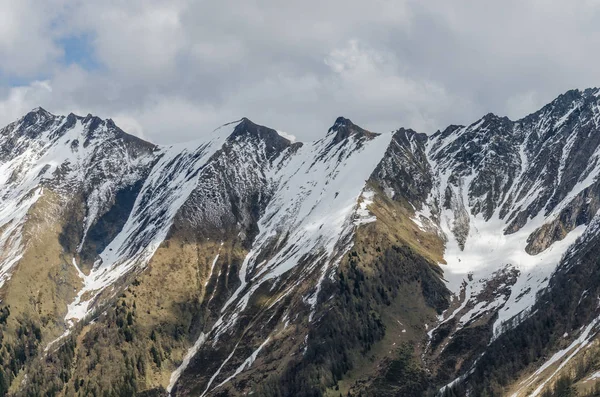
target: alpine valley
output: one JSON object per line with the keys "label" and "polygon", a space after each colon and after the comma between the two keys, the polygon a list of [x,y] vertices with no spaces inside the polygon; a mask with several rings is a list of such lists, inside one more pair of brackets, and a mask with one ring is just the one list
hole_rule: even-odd
{"label": "alpine valley", "polygon": [[197,142],[161,147],[127,134],[111,121],[92,116],[56,116],[39,107],[0,131],[0,395],[23,396],[346,396],[600,396],[600,99],[600,89],[571,90],[533,114],[516,121],[489,114],[467,126],[453,126],[429,135],[402,128],[390,133],[372,133],[341,117],[316,142],[296,142],[292,136],[244,119],[213,130],[199,129]]}

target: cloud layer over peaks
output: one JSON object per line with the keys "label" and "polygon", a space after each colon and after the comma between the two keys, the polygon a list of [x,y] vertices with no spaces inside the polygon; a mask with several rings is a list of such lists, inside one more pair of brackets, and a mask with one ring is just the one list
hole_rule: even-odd
{"label": "cloud layer over peaks", "polygon": [[600,85],[599,54],[595,50],[600,45],[600,1],[590,0],[575,3],[562,0],[550,3],[537,0],[480,2],[434,0],[429,2],[377,0],[369,2],[346,0],[287,2],[266,1],[246,2],[132,0],[128,1],[0,0],[0,58],[0,124],[7,124],[38,105],[56,113],[90,113],[113,118],[125,130],[161,144],[189,140],[224,123],[245,116],[261,124],[284,130],[304,141],[321,137],[337,116],[344,115],[367,129],[382,132],[406,126],[428,134],[449,124],[469,123],[489,111],[517,119],[536,109],[568,89]]}

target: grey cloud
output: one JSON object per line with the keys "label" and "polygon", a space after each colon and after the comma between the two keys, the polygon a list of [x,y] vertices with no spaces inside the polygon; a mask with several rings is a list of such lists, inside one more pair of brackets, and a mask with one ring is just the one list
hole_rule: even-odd
{"label": "grey cloud", "polygon": [[55,20],[62,12],[62,2],[58,0],[50,0],[46,2],[38,2],[31,0],[12,1],[8,0],[0,0],[0,56],[0,73],[6,76],[17,77],[32,77],[49,72],[54,67],[56,60],[61,56],[62,51],[55,41],[58,37],[54,34],[52,26]]}
{"label": "grey cloud", "polygon": [[[467,124],[489,111],[517,119],[569,89],[600,85],[596,49],[600,43],[599,3],[595,1],[573,2],[512,1],[477,2],[467,1],[355,1],[245,2],[131,0],[124,2],[114,0],[65,2],[54,0],[51,8],[40,0],[28,8],[45,11],[28,17],[15,8],[13,29],[25,32],[16,39],[0,40],[0,55],[12,56],[13,62],[0,67],[6,77],[0,92],[0,123],[5,124],[33,106],[41,105],[55,112],[89,112],[112,118],[132,132],[160,143],[190,140],[224,123],[246,116],[260,123],[284,130],[306,140],[321,137],[337,115],[343,115],[371,130],[384,131],[406,126],[430,133],[449,124]],[[84,33],[90,37],[90,49],[101,66],[87,71],[80,65],[61,65],[59,38],[67,35]],[[10,87],[11,76],[36,75],[42,72],[43,80]],[[27,69],[26,49],[40,50]],[[33,28],[29,17],[38,22]]]}

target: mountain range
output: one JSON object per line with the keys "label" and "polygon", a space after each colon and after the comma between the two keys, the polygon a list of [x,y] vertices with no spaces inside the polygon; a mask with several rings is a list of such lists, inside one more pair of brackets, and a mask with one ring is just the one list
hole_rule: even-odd
{"label": "mountain range", "polygon": [[370,132],[341,117],[315,142],[298,142],[288,134],[242,119],[213,130],[200,130],[196,141],[169,146],[152,144],[124,132],[113,121],[91,116],[56,116],[39,107],[0,131],[0,395],[29,396],[518,396],[600,395],[600,101],[600,89],[570,90],[539,110],[517,121],[489,114],[467,126],[452,125],[430,136],[403,128],[387,133]]}

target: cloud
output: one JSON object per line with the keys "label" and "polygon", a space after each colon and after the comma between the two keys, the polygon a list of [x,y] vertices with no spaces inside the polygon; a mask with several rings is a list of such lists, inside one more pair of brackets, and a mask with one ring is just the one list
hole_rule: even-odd
{"label": "cloud", "polygon": [[84,31],[91,31],[94,37],[93,44],[97,58],[116,76],[142,81],[165,78],[174,70],[177,57],[187,44],[180,19],[182,10],[179,2],[149,1],[95,1],[83,3],[74,11],[78,21],[74,28]]}
{"label": "cloud", "polygon": [[0,72],[5,76],[29,77],[47,73],[53,68],[56,61],[63,52],[53,39],[57,38],[53,33],[51,25],[54,19],[60,14],[62,7],[59,3],[53,0],[41,3],[30,0],[13,1],[9,0],[0,0],[0,44]]}
{"label": "cloud", "polygon": [[[326,81],[330,92],[334,92],[334,103],[344,103],[344,109],[340,109],[347,113],[360,115],[366,111],[374,120],[370,122],[378,129],[401,126],[429,132],[434,131],[440,118],[446,118],[449,114],[457,111],[464,114],[466,108],[472,107],[467,100],[452,95],[441,85],[434,81],[423,78],[413,78],[406,76],[405,65],[391,52],[385,52],[365,46],[355,39],[349,41],[345,47],[334,49],[325,59],[325,63],[336,74]],[[398,117],[403,117],[398,125]]]}
{"label": "cloud", "polygon": [[532,113],[540,109],[544,104],[540,101],[536,92],[532,91],[522,93],[518,93],[513,96],[509,97],[506,102],[507,114],[508,118],[517,119],[524,115]]}
{"label": "cloud", "polygon": [[22,116],[36,105],[33,104],[44,101],[44,97],[51,95],[52,89],[47,81],[36,81],[27,86],[16,87],[9,90],[5,93],[3,101],[0,101],[0,120],[4,120],[3,124],[7,124]]}
{"label": "cloud", "polygon": [[363,1],[349,0],[286,2],[285,7],[271,0],[221,2],[182,0],[132,0],[125,2],[114,0],[25,0],[21,2],[0,1],[4,11],[0,21],[0,124],[8,123],[39,104],[56,113],[91,113],[115,119],[123,128],[155,142],[168,143],[193,139],[224,123],[246,116],[257,122],[292,133],[301,140],[320,138],[340,114],[373,131],[385,131],[407,126],[429,134],[449,124],[468,124],[488,111],[517,118],[531,112],[568,89],[600,85],[599,54],[594,50],[600,46],[600,2],[589,0],[573,5],[570,1],[511,0],[473,3],[467,0],[446,1],[388,0]]}

